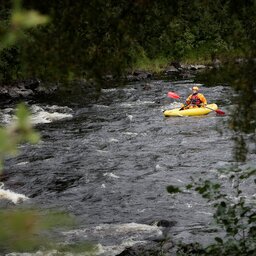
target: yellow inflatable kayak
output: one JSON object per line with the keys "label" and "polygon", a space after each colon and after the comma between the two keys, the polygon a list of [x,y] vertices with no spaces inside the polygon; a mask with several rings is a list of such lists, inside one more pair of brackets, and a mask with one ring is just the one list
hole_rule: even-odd
{"label": "yellow inflatable kayak", "polygon": [[209,104],[205,106],[207,107],[196,108],[181,110],[180,109],[180,108],[169,110],[165,110],[163,113],[165,117],[176,116],[195,116],[206,115],[209,113],[218,109],[218,106],[215,104]]}

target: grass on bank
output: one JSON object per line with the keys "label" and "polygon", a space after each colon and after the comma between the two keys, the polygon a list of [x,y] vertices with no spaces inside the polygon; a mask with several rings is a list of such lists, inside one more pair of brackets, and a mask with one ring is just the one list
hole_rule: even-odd
{"label": "grass on bank", "polygon": [[254,54],[248,49],[234,48],[218,50],[208,45],[202,45],[196,49],[192,49],[186,52],[183,57],[177,58],[170,56],[160,56],[150,59],[143,51],[138,57],[132,68],[132,71],[137,70],[145,71],[150,72],[157,74],[161,73],[166,70],[167,67],[171,65],[172,62],[178,62],[185,65],[194,65],[198,64],[203,65],[207,65],[209,66],[213,64],[214,60],[218,60],[222,63],[226,63],[233,62],[237,59],[244,59],[249,58]]}

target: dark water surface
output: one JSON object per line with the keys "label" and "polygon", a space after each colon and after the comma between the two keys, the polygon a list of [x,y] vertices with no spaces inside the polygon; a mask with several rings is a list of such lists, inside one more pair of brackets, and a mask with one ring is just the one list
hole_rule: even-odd
{"label": "dark water surface", "polygon": [[[43,209],[62,209],[75,215],[79,221],[79,227],[65,234],[66,241],[91,240],[101,244],[102,255],[114,255],[121,252],[125,247],[140,242],[147,241],[166,232],[176,240],[209,242],[213,231],[212,216],[213,211],[208,203],[192,190],[173,197],[165,191],[168,185],[184,186],[191,182],[190,177],[215,178],[227,184],[225,175],[220,175],[217,170],[223,168],[228,168],[234,164],[232,153],[234,143],[231,130],[226,122],[230,116],[234,94],[233,89],[223,84],[209,86],[201,85],[202,91],[210,103],[217,103],[220,109],[226,112],[226,116],[218,116],[213,112],[206,116],[194,117],[163,118],[162,109],[179,107],[180,103],[167,97],[167,91],[174,91],[185,98],[190,92],[191,86],[195,84],[193,80],[168,81],[160,80],[127,84],[123,87],[102,89],[98,99],[86,105],[86,96],[84,104],[62,109],[62,113],[71,114],[71,118],[36,125],[42,136],[42,141],[35,146],[25,145],[21,147],[21,154],[15,158],[11,158],[6,161],[5,171],[8,175],[5,181],[5,186],[13,191],[24,194],[31,199],[26,204]],[[254,165],[256,159],[255,152],[250,152],[246,166]],[[161,227],[161,220],[167,221],[169,228]],[[41,103],[40,108],[46,109],[47,103]]]}

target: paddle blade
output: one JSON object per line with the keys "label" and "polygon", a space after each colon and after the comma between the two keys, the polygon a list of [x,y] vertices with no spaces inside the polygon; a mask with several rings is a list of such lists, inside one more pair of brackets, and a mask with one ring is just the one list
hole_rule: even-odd
{"label": "paddle blade", "polygon": [[168,92],[167,96],[171,98],[178,99],[180,98],[180,96],[173,92]]}
{"label": "paddle blade", "polygon": [[225,112],[221,110],[218,109],[214,111],[216,112],[216,113],[220,115],[225,115]]}

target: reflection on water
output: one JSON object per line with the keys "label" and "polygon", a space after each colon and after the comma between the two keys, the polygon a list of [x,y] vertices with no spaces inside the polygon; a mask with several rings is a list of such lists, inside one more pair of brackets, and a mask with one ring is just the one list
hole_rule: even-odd
{"label": "reflection on water", "polygon": [[[256,127],[256,67],[255,59],[242,64],[236,64],[228,65],[220,69],[210,71],[209,73],[199,74],[198,79],[210,86],[218,84],[222,84],[230,85],[234,90],[234,95],[231,96],[232,100],[230,107],[230,117],[228,121],[229,128],[233,131],[234,149],[233,151],[234,155],[234,159],[238,162],[244,162],[247,158],[247,154],[251,151],[255,151],[256,133],[255,131]],[[229,94],[226,98],[230,98]]]}
{"label": "reflection on water", "polygon": [[255,149],[256,135],[255,131],[256,127],[256,80],[256,67],[255,63],[249,63],[243,66],[240,73],[238,73],[239,77],[234,80],[231,84],[237,93],[236,104],[231,117],[230,121],[230,126],[234,131],[234,142],[235,140],[234,154],[237,161],[246,161],[247,152],[249,154],[250,143],[254,144],[254,151]]}

